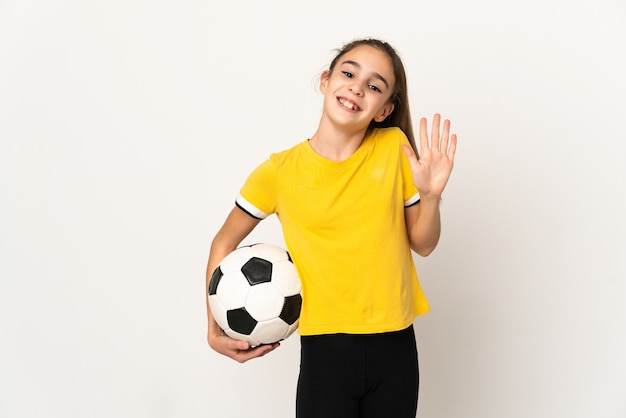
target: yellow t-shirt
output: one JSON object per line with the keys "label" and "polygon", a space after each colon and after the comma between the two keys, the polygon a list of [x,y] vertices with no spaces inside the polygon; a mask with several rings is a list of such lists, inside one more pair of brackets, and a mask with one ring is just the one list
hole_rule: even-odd
{"label": "yellow t-shirt", "polygon": [[362,334],[393,331],[407,328],[417,315],[428,312],[429,306],[418,280],[406,232],[404,208],[419,201],[419,193],[414,185],[409,163],[400,144],[409,144],[403,132],[396,127],[372,130],[352,156],[340,162],[327,160],[315,152],[306,140],[290,149],[272,155],[252,172],[244,184],[237,199],[237,205],[251,215],[262,219],[275,212],[281,223],[286,244],[302,281],[303,299],[299,328],[300,335],[340,333]]}

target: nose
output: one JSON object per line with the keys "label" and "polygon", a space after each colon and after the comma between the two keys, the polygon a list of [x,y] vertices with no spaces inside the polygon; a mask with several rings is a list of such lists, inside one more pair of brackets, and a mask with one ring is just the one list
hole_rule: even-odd
{"label": "nose", "polygon": [[348,88],[354,94],[358,96],[362,96],[363,94],[363,90],[358,84],[354,84]]}

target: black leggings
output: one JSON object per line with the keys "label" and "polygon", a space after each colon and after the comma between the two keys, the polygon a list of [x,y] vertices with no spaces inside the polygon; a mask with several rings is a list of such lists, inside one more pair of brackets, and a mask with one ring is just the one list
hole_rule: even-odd
{"label": "black leggings", "polygon": [[416,418],[419,378],[417,351],[413,326],[404,330],[387,333],[362,335],[354,334],[337,334],[301,337],[301,364],[297,391],[296,418]]}

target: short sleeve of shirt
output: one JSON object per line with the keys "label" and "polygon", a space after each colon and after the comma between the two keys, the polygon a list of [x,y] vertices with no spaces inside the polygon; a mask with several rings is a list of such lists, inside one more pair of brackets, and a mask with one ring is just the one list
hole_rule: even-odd
{"label": "short sleeve of shirt", "polygon": [[[409,160],[401,146],[401,156],[400,160],[401,164],[401,170],[403,181],[403,186],[404,206],[407,207],[411,206],[419,202],[420,200],[419,190],[415,187]],[[401,139],[401,143],[411,146],[405,135],[402,132]]]}
{"label": "short sleeve of shirt", "polygon": [[276,211],[276,175],[277,169],[274,159],[271,157],[251,172],[241,189],[236,201],[236,205],[257,219],[264,219]]}

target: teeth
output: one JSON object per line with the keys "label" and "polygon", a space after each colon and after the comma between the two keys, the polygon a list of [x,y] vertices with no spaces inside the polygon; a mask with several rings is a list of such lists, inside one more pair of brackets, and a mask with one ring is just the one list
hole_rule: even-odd
{"label": "teeth", "polygon": [[354,110],[355,106],[354,104],[346,100],[340,100],[340,103],[346,107],[352,110]]}

